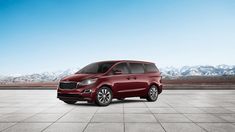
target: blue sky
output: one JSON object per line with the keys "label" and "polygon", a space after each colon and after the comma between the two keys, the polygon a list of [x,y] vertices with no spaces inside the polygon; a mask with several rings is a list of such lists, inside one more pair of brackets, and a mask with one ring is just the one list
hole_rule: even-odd
{"label": "blue sky", "polygon": [[118,59],[130,59],[152,61],[157,63],[158,67],[192,65],[213,65],[224,64],[235,65],[235,0],[85,0],[19,0],[0,0],[0,75],[19,74],[28,74],[37,72],[52,71],[83,66],[94,61]]}

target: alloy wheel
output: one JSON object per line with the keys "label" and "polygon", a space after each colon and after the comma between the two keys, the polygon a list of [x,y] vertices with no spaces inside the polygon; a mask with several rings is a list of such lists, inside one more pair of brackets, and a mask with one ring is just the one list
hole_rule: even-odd
{"label": "alloy wheel", "polygon": [[149,92],[150,96],[151,99],[154,100],[158,97],[158,92],[156,87],[151,87]]}
{"label": "alloy wheel", "polygon": [[150,87],[148,93],[148,95],[146,99],[149,101],[156,101],[158,97],[158,90],[156,86],[154,85]]}
{"label": "alloy wheel", "polygon": [[99,105],[107,105],[111,102],[112,98],[112,93],[110,89],[108,88],[102,88],[98,91],[97,96],[97,100]]}

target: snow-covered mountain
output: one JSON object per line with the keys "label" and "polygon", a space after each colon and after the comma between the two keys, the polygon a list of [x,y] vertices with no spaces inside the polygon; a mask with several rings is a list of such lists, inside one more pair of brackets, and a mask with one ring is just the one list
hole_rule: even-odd
{"label": "snow-covered mountain", "polygon": [[184,66],[180,68],[168,67],[164,68],[160,68],[160,72],[161,71],[163,76],[166,77],[171,77],[188,76],[216,76],[231,75],[235,75],[235,65],[232,66],[228,65],[224,65],[212,66],[206,65],[208,66]]}
{"label": "snow-covered mountain", "polygon": [[[175,78],[183,76],[216,76],[231,75],[235,75],[235,65],[224,65],[212,66],[206,65],[208,66],[184,66],[180,68],[170,67],[160,68],[163,77],[171,78]],[[57,81],[64,77],[68,75],[74,74],[75,72],[79,70],[79,68],[75,68],[73,69],[69,69],[62,71],[51,72],[37,73],[28,75],[16,76],[0,76],[0,84],[13,83],[35,82],[50,82]]]}
{"label": "snow-covered mountain", "polygon": [[51,72],[37,73],[28,75],[16,76],[0,76],[0,84],[12,83],[16,83],[33,82],[50,82],[57,81],[66,76],[69,75],[73,74],[79,70],[79,68],[75,68],[73,69],[69,69],[62,71]]}

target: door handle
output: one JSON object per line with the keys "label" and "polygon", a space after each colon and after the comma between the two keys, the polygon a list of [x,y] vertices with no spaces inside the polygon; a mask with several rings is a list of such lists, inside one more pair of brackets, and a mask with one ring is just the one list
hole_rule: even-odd
{"label": "door handle", "polygon": [[138,79],[135,77],[133,77],[133,79]]}
{"label": "door handle", "polygon": [[130,77],[125,78],[128,80],[130,80]]}

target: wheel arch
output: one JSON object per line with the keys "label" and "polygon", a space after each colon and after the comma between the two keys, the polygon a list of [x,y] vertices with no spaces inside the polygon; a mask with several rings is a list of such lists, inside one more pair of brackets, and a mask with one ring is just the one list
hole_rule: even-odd
{"label": "wheel arch", "polygon": [[100,84],[97,88],[95,93],[97,93],[98,90],[103,87],[107,87],[111,89],[110,90],[112,91],[112,94],[114,94],[113,91],[114,93],[112,86],[112,85],[105,83],[104,84]]}
{"label": "wheel arch", "polygon": [[113,93],[113,91],[112,86],[108,84],[103,84],[99,86],[98,89],[100,89],[102,87],[107,87],[111,89]]}

